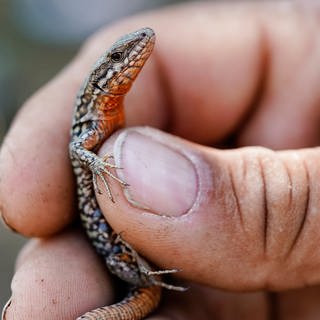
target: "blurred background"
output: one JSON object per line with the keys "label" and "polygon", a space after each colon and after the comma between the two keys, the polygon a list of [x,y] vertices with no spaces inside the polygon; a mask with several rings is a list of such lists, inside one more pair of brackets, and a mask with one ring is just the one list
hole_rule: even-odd
{"label": "blurred background", "polygon": [[[0,0],[0,143],[14,115],[25,99],[55,75],[74,55],[85,38],[100,27],[122,17],[150,9],[174,3],[188,1],[167,0],[67,0]],[[0,222],[0,310],[10,296],[10,283],[17,253],[26,240],[8,230]]]}

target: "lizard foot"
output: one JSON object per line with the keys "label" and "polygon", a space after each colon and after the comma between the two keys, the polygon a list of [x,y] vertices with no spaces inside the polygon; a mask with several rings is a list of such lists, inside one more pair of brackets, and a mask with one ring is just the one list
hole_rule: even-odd
{"label": "lizard foot", "polygon": [[152,285],[158,286],[171,290],[180,291],[184,291],[188,290],[188,288],[180,286],[176,286],[169,284],[166,283],[162,281],[160,276],[166,274],[171,274],[176,273],[182,271],[178,269],[155,270],[152,270],[149,265],[132,247],[132,246],[122,239],[121,234],[122,233],[120,233],[116,235],[116,241],[117,241],[123,244],[128,251],[127,253],[132,256],[133,256],[136,261],[138,267],[141,274],[144,274],[148,279]]}
{"label": "lizard foot", "polygon": [[108,182],[105,176],[103,175],[105,174],[116,181],[122,185],[122,186],[127,187],[129,186],[126,182],[120,179],[111,172],[111,169],[120,169],[122,168],[116,166],[115,164],[108,161],[108,160],[114,156],[108,155],[102,158],[97,157],[89,166],[93,176],[93,181],[94,189],[97,193],[102,194],[102,192],[98,186],[98,184],[97,179],[100,178],[103,183],[105,188],[107,191],[108,196],[113,203],[114,201],[110,187]]}

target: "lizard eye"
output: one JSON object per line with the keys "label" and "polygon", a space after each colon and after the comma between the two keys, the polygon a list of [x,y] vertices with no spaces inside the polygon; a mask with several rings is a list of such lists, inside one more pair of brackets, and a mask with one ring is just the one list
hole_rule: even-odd
{"label": "lizard eye", "polygon": [[115,52],[111,54],[111,60],[114,62],[120,62],[123,58],[123,53],[121,52]]}

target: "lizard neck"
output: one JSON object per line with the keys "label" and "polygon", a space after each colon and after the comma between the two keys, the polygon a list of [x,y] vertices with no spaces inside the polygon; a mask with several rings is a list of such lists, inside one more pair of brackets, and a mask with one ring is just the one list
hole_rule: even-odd
{"label": "lizard neck", "polygon": [[119,111],[123,109],[123,104],[124,96],[122,95],[111,95],[103,94],[96,97],[96,106],[97,110],[102,112],[104,113],[115,112]]}
{"label": "lizard neck", "polygon": [[123,127],[125,122],[124,111],[123,103],[124,97],[123,95],[119,96],[107,95],[101,95],[97,97],[96,104],[96,109],[101,120],[100,125],[104,129],[106,136],[111,134],[118,129]]}

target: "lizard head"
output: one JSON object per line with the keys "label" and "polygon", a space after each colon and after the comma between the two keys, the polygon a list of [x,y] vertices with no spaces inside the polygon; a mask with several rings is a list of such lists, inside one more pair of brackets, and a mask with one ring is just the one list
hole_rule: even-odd
{"label": "lizard head", "polygon": [[153,50],[155,39],[155,35],[153,30],[149,28],[143,28],[122,37],[116,41],[110,49],[100,58],[96,64],[89,80],[95,89],[95,93],[99,94],[116,95],[123,95],[128,92],[134,80],[137,76]]}

